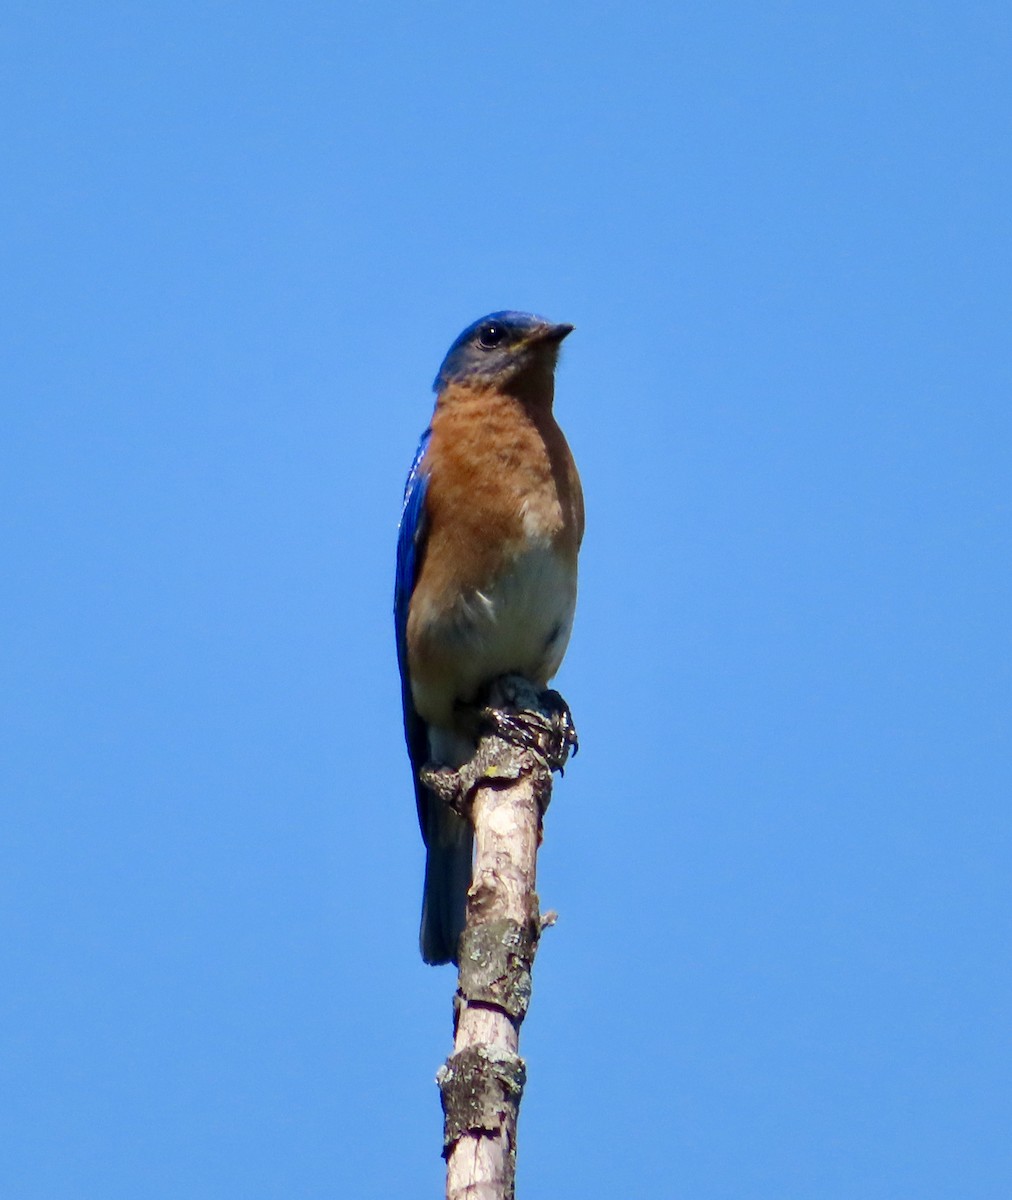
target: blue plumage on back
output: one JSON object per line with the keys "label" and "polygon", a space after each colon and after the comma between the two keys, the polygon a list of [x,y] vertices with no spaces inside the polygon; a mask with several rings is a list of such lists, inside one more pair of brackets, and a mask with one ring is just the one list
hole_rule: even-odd
{"label": "blue plumage on back", "polygon": [[426,794],[418,779],[419,768],[426,763],[428,750],[425,724],[415,711],[412,699],[408,672],[406,634],[408,611],[423,553],[426,530],[424,503],[428,480],[422,469],[422,463],[432,431],[427,428],[421,438],[407,478],[397,542],[394,608],[397,656],[402,688],[402,702],[405,736],[414,775],[419,820],[424,837],[426,830],[426,815],[424,809]]}

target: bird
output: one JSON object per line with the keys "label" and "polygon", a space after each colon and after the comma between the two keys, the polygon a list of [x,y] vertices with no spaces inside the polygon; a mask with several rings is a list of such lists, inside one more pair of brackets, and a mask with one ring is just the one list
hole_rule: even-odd
{"label": "bird", "polygon": [[542,689],[558,670],[570,640],[577,595],[577,558],[584,531],[584,505],[581,483],[571,451],[553,413],[555,371],[561,343],[575,328],[524,312],[498,310],[472,323],[452,342],[435,379],[436,402],[429,426],[423,431],[406,483],[397,541],[394,616],[405,735],[426,859],[419,944],[423,960],[432,965],[456,961],[472,873],[473,835],[471,824],[423,784],[420,773],[424,766],[460,767],[476,748],[475,724],[466,711],[493,680],[505,674],[521,675]]}

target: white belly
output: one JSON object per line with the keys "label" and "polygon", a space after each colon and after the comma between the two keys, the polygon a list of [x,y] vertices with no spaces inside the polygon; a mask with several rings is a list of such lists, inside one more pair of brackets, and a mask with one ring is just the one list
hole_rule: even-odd
{"label": "white belly", "polygon": [[526,552],[512,570],[486,591],[476,593],[470,604],[472,618],[466,636],[472,665],[467,674],[476,681],[476,687],[505,672],[514,671],[536,682],[546,682],[558,669],[569,641],[575,606],[575,583],[553,550],[540,548]]}
{"label": "white belly", "polygon": [[431,615],[424,632],[425,640],[438,649],[440,669],[423,679],[413,678],[413,697],[418,713],[438,726],[451,727],[454,704],[472,701],[483,686],[502,674],[517,673],[543,686],[558,669],[570,638],[576,598],[575,574],[548,545],[530,547],[515,560],[513,566],[483,590],[471,592],[450,611]]}

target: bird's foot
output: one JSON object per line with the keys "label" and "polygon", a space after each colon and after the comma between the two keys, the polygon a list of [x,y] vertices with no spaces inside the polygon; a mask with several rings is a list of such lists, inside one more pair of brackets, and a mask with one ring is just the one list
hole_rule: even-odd
{"label": "bird's foot", "polygon": [[[432,764],[425,765],[420,772],[421,783],[460,816],[470,820],[476,788],[491,783],[507,783],[531,769],[531,764],[523,764],[524,752],[547,774],[557,770],[562,775],[569,755],[578,751],[578,740],[571,712],[568,705],[558,692],[551,689],[540,691],[529,681],[518,675],[497,678],[487,689],[476,708],[472,709],[477,745],[476,753],[458,769]],[[517,755],[504,754],[487,735],[496,738],[523,753]],[[544,811],[551,793],[550,786],[544,786],[544,800],[538,801]]]}
{"label": "bird's foot", "polygon": [[574,758],[579,750],[579,739],[571,709],[564,697],[554,689],[547,689],[540,694],[541,705],[547,710],[553,730],[561,742],[564,748],[558,770],[562,774],[565,763],[571,753]]}
{"label": "bird's foot", "polygon": [[570,707],[555,689],[540,691],[527,680],[519,676],[504,676],[494,682],[489,690],[488,703],[481,711],[482,722],[494,733],[509,743],[531,752],[546,770],[563,772],[570,753],[577,754],[579,743]]}

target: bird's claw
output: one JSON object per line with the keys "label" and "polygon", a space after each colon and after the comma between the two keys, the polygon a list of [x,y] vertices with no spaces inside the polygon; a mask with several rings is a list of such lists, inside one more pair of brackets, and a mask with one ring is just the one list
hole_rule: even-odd
{"label": "bird's claw", "polygon": [[559,738],[564,748],[559,769],[561,775],[564,764],[570,753],[575,757],[579,750],[579,738],[570,706],[559,692],[553,689],[546,689],[540,696],[541,703],[548,711],[555,736]]}
{"label": "bird's claw", "polygon": [[490,703],[481,711],[482,720],[503,740],[529,751],[546,770],[563,772],[569,755],[578,751],[579,742],[570,708],[561,695],[553,689],[538,691],[525,679],[508,675],[495,683],[490,694]]}

